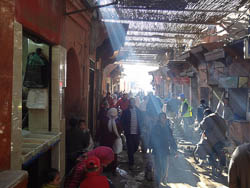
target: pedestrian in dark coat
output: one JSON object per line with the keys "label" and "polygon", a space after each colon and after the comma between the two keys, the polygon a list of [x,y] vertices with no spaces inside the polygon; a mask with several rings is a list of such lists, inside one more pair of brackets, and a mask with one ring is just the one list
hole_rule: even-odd
{"label": "pedestrian in dark coat", "polygon": [[244,144],[237,147],[232,156],[229,167],[229,177],[228,175],[229,181],[229,188],[249,188],[250,186],[250,143],[246,143],[248,144]]}
{"label": "pedestrian in dark coat", "polygon": [[176,154],[177,148],[177,146],[173,136],[172,131],[170,127],[170,121],[166,118],[166,114],[164,113],[159,113],[159,118],[155,126],[153,127],[150,140],[150,145],[153,150],[155,175],[156,182],[158,186],[159,186],[161,182],[166,181],[167,175],[168,175],[169,157],[169,156],[172,151],[175,155]]}
{"label": "pedestrian in dark coat", "polygon": [[102,121],[107,117],[107,113],[109,109],[109,105],[108,101],[104,100],[106,101],[103,101],[103,102],[98,113],[97,118],[97,131],[95,136],[95,140],[98,141],[98,139],[100,136],[100,131],[99,133],[100,127],[101,127],[103,123]]}
{"label": "pedestrian in dark coat", "polygon": [[121,123],[126,137],[127,149],[129,163],[129,167],[132,171],[134,167],[134,154],[137,150],[139,145],[140,137],[140,129],[142,121],[141,115],[141,111],[135,106],[135,99],[133,98],[131,98],[129,108],[122,113],[121,119]]}

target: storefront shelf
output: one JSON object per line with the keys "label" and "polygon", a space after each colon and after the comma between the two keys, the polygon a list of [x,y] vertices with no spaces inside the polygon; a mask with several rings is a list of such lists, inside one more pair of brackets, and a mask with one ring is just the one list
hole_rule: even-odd
{"label": "storefront shelf", "polygon": [[26,134],[23,136],[22,151],[22,161],[24,165],[29,163],[40,156],[43,153],[50,149],[54,145],[60,141],[60,137],[61,133],[55,133],[50,132],[46,133],[30,133]]}

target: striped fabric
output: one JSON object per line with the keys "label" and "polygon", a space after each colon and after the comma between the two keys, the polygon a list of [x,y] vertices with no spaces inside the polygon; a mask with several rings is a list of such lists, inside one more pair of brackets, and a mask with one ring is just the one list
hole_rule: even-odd
{"label": "striped fabric", "polygon": [[137,129],[138,127],[137,122],[136,109],[134,108],[132,108],[130,109],[131,113],[131,129],[129,130],[131,130],[130,134],[138,134]]}

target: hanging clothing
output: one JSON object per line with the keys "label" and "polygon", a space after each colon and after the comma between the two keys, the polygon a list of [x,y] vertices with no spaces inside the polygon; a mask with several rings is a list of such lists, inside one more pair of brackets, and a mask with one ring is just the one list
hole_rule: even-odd
{"label": "hanging clothing", "polygon": [[44,88],[48,87],[49,75],[49,63],[47,59],[43,56],[42,55],[35,52],[32,53],[28,55],[26,69],[24,77],[23,86],[29,88]]}

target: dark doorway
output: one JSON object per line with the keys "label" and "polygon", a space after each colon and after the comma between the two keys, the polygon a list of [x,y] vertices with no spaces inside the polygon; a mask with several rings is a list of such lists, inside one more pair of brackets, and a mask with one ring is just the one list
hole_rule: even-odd
{"label": "dark doorway", "polygon": [[94,104],[94,78],[95,72],[93,68],[90,68],[89,73],[89,91],[88,110],[89,108],[88,113],[88,126],[92,135],[93,135],[93,126],[94,120],[93,120]]}
{"label": "dark doorway", "polygon": [[48,151],[40,155],[39,158],[34,159],[34,160],[27,164],[23,164],[23,165],[22,169],[28,171],[29,176],[28,177],[28,184],[27,188],[38,188],[42,186],[44,179],[44,174],[51,166],[51,150],[48,150]]}

